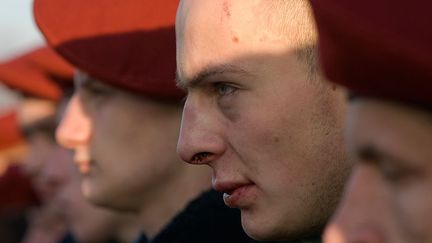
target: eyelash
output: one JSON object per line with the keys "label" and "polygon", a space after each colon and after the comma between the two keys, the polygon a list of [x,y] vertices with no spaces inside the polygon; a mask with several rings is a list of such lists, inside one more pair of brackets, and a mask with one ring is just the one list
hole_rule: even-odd
{"label": "eyelash", "polygon": [[398,165],[396,165],[390,161],[386,161],[385,159],[380,157],[373,149],[369,148],[365,148],[360,151],[359,159],[362,163],[373,165],[375,165],[383,179],[392,184],[401,184],[406,182],[416,174],[413,171],[407,168],[403,168]]}
{"label": "eyelash", "polygon": [[[224,97],[229,96],[235,93],[235,92],[239,89],[228,83],[218,82],[220,83],[215,83],[213,87],[214,88],[214,92],[220,97]],[[226,88],[231,89],[228,91],[224,91],[221,89],[228,89]]]}
{"label": "eyelash", "polygon": [[101,97],[106,96],[110,94],[110,91],[107,90],[103,88],[101,88],[90,86],[85,86],[87,87],[83,87],[83,91],[90,94],[94,97]]}
{"label": "eyelash", "polygon": [[400,167],[399,165],[395,165],[390,162],[387,162],[380,159],[378,159],[374,161],[363,161],[369,164],[375,165],[380,174],[383,179],[389,183],[389,185],[398,186],[407,185],[413,179],[417,177],[418,173],[417,173],[411,169],[404,167]]}
{"label": "eyelash", "polygon": [[96,87],[90,86],[85,86],[81,87],[80,92],[82,93],[83,101],[86,104],[90,106],[97,106],[103,101],[110,96],[112,92],[103,88]]}
{"label": "eyelash", "polygon": [[396,182],[400,181],[407,176],[407,172],[397,168],[380,168],[381,172],[381,173],[385,179],[392,182]]}

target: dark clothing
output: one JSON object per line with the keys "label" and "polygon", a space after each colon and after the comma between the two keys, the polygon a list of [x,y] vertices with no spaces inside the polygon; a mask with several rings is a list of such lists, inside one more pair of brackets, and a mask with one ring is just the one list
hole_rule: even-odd
{"label": "dark clothing", "polygon": [[245,234],[242,228],[240,218],[240,210],[228,208],[223,202],[221,193],[211,190],[202,195],[198,198],[190,203],[161,233],[156,236],[152,243],[163,243],[167,242],[178,243],[184,242],[191,243],[235,243],[250,242],[251,239]]}
{"label": "dark clothing", "polygon": [[[248,237],[241,227],[240,210],[228,208],[224,203],[222,199],[222,193],[211,190],[203,194],[193,201],[181,212],[150,242],[143,234],[135,243],[257,243],[261,241],[256,241]],[[290,243],[320,243],[319,237],[310,240],[287,242]]]}
{"label": "dark clothing", "polygon": [[[59,243],[81,243],[77,241],[71,233],[67,233],[64,237]],[[103,243],[117,243],[117,241],[113,240],[109,240],[105,242]]]}
{"label": "dark clothing", "polygon": [[148,240],[146,236],[142,233],[141,233],[135,241],[132,242],[135,243],[148,243]]}
{"label": "dark clothing", "polygon": [[73,234],[67,233],[63,239],[59,241],[61,242],[58,243],[76,243],[76,241],[72,235]]}
{"label": "dark clothing", "polygon": [[321,237],[319,236],[315,236],[317,237],[310,237],[312,238],[297,240],[293,241],[289,241],[286,243],[320,243],[321,241]]}
{"label": "dark clothing", "polygon": [[165,229],[161,232],[153,239],[152,243],[231,243],[250,243],[251,239],[246,235],[241,226],[240,213],[238,209],[232,209],[227,207],[222,200],[222,194],[211,189],[193,201],[168,224]]}

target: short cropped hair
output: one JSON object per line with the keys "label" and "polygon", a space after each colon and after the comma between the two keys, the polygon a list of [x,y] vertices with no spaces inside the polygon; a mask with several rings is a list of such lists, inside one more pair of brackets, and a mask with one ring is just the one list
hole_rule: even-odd
{"label": "short cropped hair", "polygon": [[281,39],[285,39],[298,44],[299,48],[296,52],[300,60],[305,63],[311,77],[315,77],[319,71],[318,55],[317,48],[317,32],[311,8],[308,0],[267,0],[263,8],[265,17],[266,15],[267,20],[265,20],[267,27],[276,33]]}

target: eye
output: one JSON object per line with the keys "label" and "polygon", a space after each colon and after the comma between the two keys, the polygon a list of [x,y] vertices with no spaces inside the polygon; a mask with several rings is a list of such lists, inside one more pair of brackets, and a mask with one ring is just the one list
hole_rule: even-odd
{"label": "eye", "polygon": [[113,95],[113,90],[112,90],[108,88],[95,85],[84,85],[79,88],[79,92],[81,93],[83,98],[85,102],[94,102],[104,100],[109,97]]}
{"label": "eye", "polygon": [[388,181],[389,183],[401,186],[403,185],[405,186],[410,184],[416,181],[419,181],[425,178],[423,169],[406,163],[393,161],[389,161],[383,160],[380,165],[380,171],[384,179]]}
{"label": "eye", "polygon": [[91,85],[84,87],[83,86],[83,90],[88,93],[94,96],[98,97],[102,96],[106,96],[110,94],[110,91],[107,89],[103,87],[89,86]]}
{"label": "eye", "polygon": [[374,149],[370,149],[364,152],[362,158],[362,162],[374,165],[377,168],[383,179],[389,183],[389,185],[400,187],[409,185],[413,182],[418,180],[422,178],[422,170],[416,166],[412,163],[408,161],[401,160],[391,154],[380,151]]}
{"label": "eye", "polygon": [[408,176],[409,174],[408,172],[395,166],[381,165],[380,171],[384,178],[390,182],[396,183],[394,182],[399,182]]}
{"label": "eye", "polygon": [[234,87],[233,86],[226,83],[218,83],[214,85],[216,86],[215,87],[216,91],[219,96],[227,96],[233,94],[237,89],[238,88]]}

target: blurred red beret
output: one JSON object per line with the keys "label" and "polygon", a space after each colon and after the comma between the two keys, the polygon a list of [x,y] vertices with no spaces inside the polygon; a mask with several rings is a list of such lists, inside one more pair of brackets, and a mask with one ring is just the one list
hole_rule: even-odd
{"label": "blurred red beret", "polygon": [[0,64],[0,81],[13,89],[16,89],[28,95],[46,99],[57,101],[61,98],[62,92],[57,82],[69,80],[70,83],[73,78],[73,68],[60,57],[52,50],[46,47],[43,47],[5,63]]}
{"label": "blurred red beret", "polygon": [[24,210],[30,207],[38,205],[39,201],[36,193],[32,185],[30,178],[26,176],[21,167],[17,165],[10,165],[4,174],[0,176],[0,213]]}
{"label": "blurred red beret", "polygon": [[9,148],[21,143],[25,140],[24,139],[20,131],[17,115],[15,111],[11,111],[7,113],[0,116],[0,150]]}
{"label": "blurred red beret", "polygon": [[29,57],[34,64],[39,67],[51,76],[57,79],[61,79],[72,83],[74,72],[73,67],[60,56],[50,47],[44,47],[36,50],[29,55]]}
{"label": "blurred red beret", "polygon": [[428,0],[411,1],[379,1],[367,0],[357,1],[335,0],[311,0],[320,37],[320,57],[324,72],[330,80],[348,87],[354,94],[391,99],[404,102],[409,102],[428,107],[432,107],[432,1]]}
{"label": "blurred red beret", "polygon": [[59,53],[78,68],[92,76],[102,81],[121,88],[148,96],[172,100],[180,100],[184,95],[175,85],[176,58],[175,45],[175,17],[178,0],[39,0],[34,1],[34,13],[37,24],[50,45]]}

